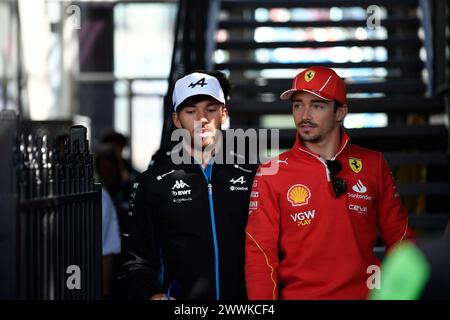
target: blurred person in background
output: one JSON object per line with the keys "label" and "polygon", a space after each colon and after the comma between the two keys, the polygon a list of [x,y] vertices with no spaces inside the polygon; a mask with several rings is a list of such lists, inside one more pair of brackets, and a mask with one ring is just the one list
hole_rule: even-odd
{"label": "blurred person in background", "polygon": [[103,282],[102,289],[102,295],[104,299],[108,299],[113,298],[113,284],[114,284],[116,264],[115,257],[121,253],[121,244],[120,233],[116,210],[111,198],[106,190],[102,187],[102,253],[103,257],[102,262],[102,276]]}
{"label": "blurred person in background", "polygon": [[[120,254],[121,252],[121,246],[120,231],[122,227],[120,223],[123,213],[120,206],[122,194],[126,193],[127,189],[121,190],[120,161],[116,152],[108,145],[100,145],[98,149],[94,154],[94,160],[96,180],[102,184],[102,225],[103,247],[103,295],[105,299],[114,298],[118,296],[116,281],[117,270],[122,262]],[[117,202],[114,201],[114,196]]]}
{"label": "blurred person in background", "polygon": [[111,144],[102,144],[96,149],[99,149],[95,153],[95,163],[96,173],[99,180],[109,193],[113,201],[119,216],[119,221],[128,210],[129,193],[131,186],[130,187],[131,181],[123,181],[122,175],[123,171],[122,162],[118,154]]}
{"label": "blurred person in background", "polygon": [[122,134],[117,132],[112,131],[104,135],[101,140],[101,143],[105,145],[111,145],[117,154],[120,160],[120,164],[121,176],[123,181],[129,181],[133,182],[139,173],[132,165],[131,160],[123,157],[124,150],[129,144],[128,138]]}

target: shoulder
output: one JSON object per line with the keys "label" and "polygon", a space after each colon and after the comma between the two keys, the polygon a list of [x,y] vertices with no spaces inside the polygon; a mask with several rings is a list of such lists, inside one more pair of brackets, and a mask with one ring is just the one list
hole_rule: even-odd
{"label": "shoulder", "polygon": [[383,155],[381,152],[363,147],[357,145],[351,144],[350,145],[349,143],[347,152],[350,158],[351,157],[362,157],[371,160],[379,160]]}
{"label": "shoulder", "polygon": [[181,150],[181,146],[177,143],[176,142],[172,142],[172,143],[165,144],[160,147],[156,153],[152,156],[149,168],[161,165],[161,164],[168,163],[167,160],[170,159],[173,154],[175,154]]}
{"label": "shoulder", "polygon": [[368,174],[373,174],[381,172],[389,171],[387,163],[382,152],[377,151],[359,146],[350,144],[348,149],[345,155],[347,159],[343,159],[343,165],[348,165],[353,171],[358,172],[362,170]]}
{"label": "shoulder", "polygon": [[291,150],[289,150],[279,154],[278,156],[274,157],[267,161],[263,163],[258,167],[258,171],[256,175],[259,177],[268,177],[266,178],[279,176],[289,171],[290,165],[292,163],[296,160]]}
{"label": "shoulder", "polygon": [[292,149],[290,149],[281,153],[277,156],[271,159],[271,160],[284,161],[287,159],[293,159],[293,154]]}
{"label": "shoulder", "polygon": [[133,183],[132,188],[133,189],[135,190],[139,188],[140,189],[144,188],[146,184],[147,185],[150,184],[153,177],[154,177],[152,168],[148,168],[148,169],[141,173],[137,175],[137,176]]}

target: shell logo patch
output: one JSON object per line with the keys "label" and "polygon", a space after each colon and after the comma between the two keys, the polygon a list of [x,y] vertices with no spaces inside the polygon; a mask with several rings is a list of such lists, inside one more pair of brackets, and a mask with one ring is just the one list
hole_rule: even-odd
{"label": "shell logo patch", "polygon": [[287,199],[294,207],[296,206],[300,206],[308,204],[308,200],[310,199],[311,195],[311,193],[308,187],[304,185],[300,184],[296,184],[296,185],[291,186],[287,193]]}
{"label": "shell logo patch", "polygon": [[350,167],[355,173],[359,173],[362,169],[363,166],[362,161],[361,159],[354,158],[350,157],[349,159],[348,157],[348,162]]}
{"label": "shell logo patch", "polygon": [[304,77],[306,82],[309,82],[313,79],[315,75],[315,71],[311,70],[307,72],[306,72]]}

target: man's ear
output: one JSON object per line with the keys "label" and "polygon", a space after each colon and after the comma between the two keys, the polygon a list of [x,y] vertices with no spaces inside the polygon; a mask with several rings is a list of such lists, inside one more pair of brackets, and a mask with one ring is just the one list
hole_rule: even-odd
{"label": "man's ear", "polygon": [[226,106],[225,105],[222,107],[222,111],[221,124],[224,124],[228,118],[229,114],[228,116],[228,110]]}
{"label": "man's ear", "polygon": [[341,123],[344,119],[348,112],[348,106],[347,104],[343,104],[341,107],[337,108],[336,113],[336,121]]}
{"label": "man's ear", "polygon": [[182,128],[182,127],[179,115],[177,112],[173,112],[172,115],[172,120],[176,128],[178,128],[178,129]]}

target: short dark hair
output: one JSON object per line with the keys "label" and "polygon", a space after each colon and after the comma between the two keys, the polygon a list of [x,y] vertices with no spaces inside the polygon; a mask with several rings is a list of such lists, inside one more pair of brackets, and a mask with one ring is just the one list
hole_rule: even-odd
{"label": "short dark hair", "polygon": [[182,111],[185,107],[194,105],[202,101],[210,99],[213,100],[217,100],[212,97],[211,96],[202,94],[203,95],[198,95],[192,96],[183,101],[177,108],[176,111],[178,113]]}
{"label": "short dark hair", "polygon": [[343,106],[343,104],[337,100],[334,100],[335,104],[334,105],[334,112],[336,112],[338,108]]}

